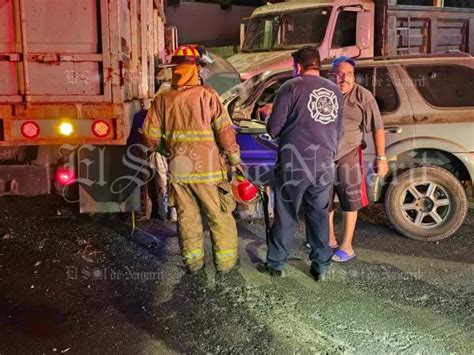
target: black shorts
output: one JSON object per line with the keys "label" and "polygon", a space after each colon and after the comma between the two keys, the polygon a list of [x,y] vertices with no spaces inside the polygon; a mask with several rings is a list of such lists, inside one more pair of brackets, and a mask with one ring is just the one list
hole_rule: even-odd
{"label": "black shorts", "polygon": [[[335,162],[335,181],[333,189],[331,201],[334,201],[335,194],[337,195],[342,210],[347,212],[352,211],[357,211],[364,207],[368,204],[367,197],[365,179],[363,168],[362,150],[358,147]],[[331,209],[335,209],[333,205]]]}

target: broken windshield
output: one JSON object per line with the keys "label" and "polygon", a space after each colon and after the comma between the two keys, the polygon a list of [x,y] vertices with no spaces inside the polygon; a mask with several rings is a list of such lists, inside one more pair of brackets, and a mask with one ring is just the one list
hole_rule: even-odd
{"label": "broken windshield", "polygon": [[306,45],[319,45],[323,39],[331,11],[331,7],[321,7],[313,9],[295,12],[268,15],[252,18],[248,26],[242,51],[245,52],[257,52],[277,50],[294,49]]}

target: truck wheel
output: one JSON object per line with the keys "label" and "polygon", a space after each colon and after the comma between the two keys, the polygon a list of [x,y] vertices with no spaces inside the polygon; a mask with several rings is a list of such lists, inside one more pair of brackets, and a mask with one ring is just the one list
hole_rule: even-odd
{"label": "truck wheel", "polygon": [[426,166],[408,170],[393,180],[389,186],[385,198],[385,207],[386,213],[391,223],[398,232],[411,239],[422,241],[437,241],[447,238],[456,232],[465,220],[468,208],[466,193],[458,179],[445,169],[433,166]]}

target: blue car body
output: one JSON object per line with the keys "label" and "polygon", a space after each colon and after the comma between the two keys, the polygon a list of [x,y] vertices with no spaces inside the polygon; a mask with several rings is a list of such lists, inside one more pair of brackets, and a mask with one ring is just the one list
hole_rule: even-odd
{"label": "blue car body", "polygon": [[261,135],[244,132],[238,130],[237,141],[241,150],[241,158],[245,166],[248,175],[254,182],[261,186],[273,186],[273,169],[277,159],[277,152],[275,143],[262,139]]}

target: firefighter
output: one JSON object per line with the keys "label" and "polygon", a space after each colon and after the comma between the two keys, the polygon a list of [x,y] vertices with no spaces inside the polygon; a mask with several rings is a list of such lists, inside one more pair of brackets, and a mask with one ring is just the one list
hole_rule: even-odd
{"label": "firefighter", "polygon": [[239,147],[236,143],[235,134],[231,121],[216,92],[212,89],[200,84],[199,74],[200,56],[196,48],[183,45],[177,49],[171,60],[172,70],[171,89],[156,96],[148,112],[143,128],[146,145],[167,157],[170,177],[169,185],[169,204],[177,209],[179,241],[183,260],[188,272],[194,274],[203,269],[205,260],[201,214],[201,209],[208,219],[213,247],[214,263],[218,272],[228,272],[238,266],[237,239],[236,223],[232,215],[236,204],[231,192],[231,187],[227,179],[226,161],[235,170],[241,171]]}

